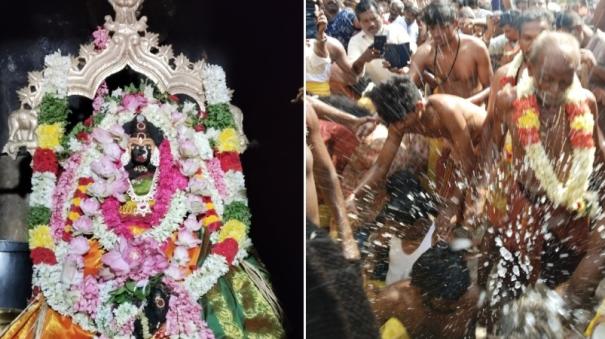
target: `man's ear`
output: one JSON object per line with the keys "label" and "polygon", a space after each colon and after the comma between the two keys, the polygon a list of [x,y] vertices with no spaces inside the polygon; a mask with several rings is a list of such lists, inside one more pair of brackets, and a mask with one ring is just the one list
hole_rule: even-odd
{"label": "man's ear", "polygon": [[417,101],[415,105],[416,112],[419,112],[424,110],[425,108],[425,104],[423,100],[421,99]]}

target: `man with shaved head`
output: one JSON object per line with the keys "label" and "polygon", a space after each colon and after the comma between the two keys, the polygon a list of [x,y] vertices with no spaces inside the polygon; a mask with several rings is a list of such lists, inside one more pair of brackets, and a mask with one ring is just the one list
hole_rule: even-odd
{"label": "man with shaved head", "polygon": [[[495,108],[500,114],[494,115],[497,124],[503,127],[501,137],[509,131],[512,137],[511,175],[497,183],[506,191],[501,206],[489,208],[487,213],[492,232],[488,232],[484,238],[483,250],[490,255],[484,256],[482,280],[484,285],[491,268],[495,265],[499,274],[491,287],[495,303],[520,294],[524,285],[532,285],[539,279],[552,288],[559,286],[573,276],[578,266],[585,272],[592,270],[591,276],[602,276],[602,263],[593,264],[605,247],[600,234],[605,228],[597,195],[589,186],[589,178],[596,164],[595,158],[596,148],[601,131],[596,123],[597,111],[594,95],[580,85],[576,72],[580,62],[579,44],[574,37],[566,33],[544,32],[534,42],[527,56],[528,73],[520,78],[514,87],[509,82],[496,97]],[[594,287],[584,280],[582,287]],[[578,293],[577,286],[573,286],[571,294]],[[580,293],[593,293],[588,288]],[[503,136],[495,143],[502,144]]]}

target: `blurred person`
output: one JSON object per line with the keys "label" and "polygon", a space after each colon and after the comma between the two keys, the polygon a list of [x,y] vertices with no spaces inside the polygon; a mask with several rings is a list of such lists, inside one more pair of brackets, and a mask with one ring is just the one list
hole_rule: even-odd
{"label": "blurred person", "polygon": [[410,69],[413,82],[419,86],[423,86],[430,81],[436,92],[449,94],[469,99],[473,103],[479,104],[485,101],[489,93],[489,86],[493,72],[491,66],[488,50],[480,39],[457,32],[458,22],[456,18],[456,13],[448,1],[436,1],[429,4],[423,11],[422,19],[427,26],[431,36],[429,43],[422,44],[412,57]]}
{"label": "blurred person", "polygon": [[344,4],[341,0],[323,0],[323,5],[326,11],[328,18],[328,25],[326,31],[325,31],[327,35],[337,39],[345,48],[347,47],[350,39],[353,35],[359,31],[360,27],[354,12],[354,9]]}
{"label": "blurred person", "polygon": [[319,219],[318,190],[320,190],[326,202],[330,208],[331,214],[335,221],[336,231],[338,237],[342,242],[344,256],[348,259],[359,259],[359,251],[357,245],[354,240],[345,207],[344,201],[337,174],[321,137],[318,118],[311,104],[305,100],[306,121],[307,135],[306,160],[306,212],[307,216],[314,224],[319,225]]}
{"label": "blurred person", "polygon": [[386,42],[396,44],[410,43],[410,39],[405,30],[398,24],[394,24],[383,25],[377,3],[373,0],[362,0],[357,6],[355,11],[363,31],[352,37],[349,43],[348,50],[349,58],[354,59],[358,58],[364,51],[371,50],[376,53],[372,55],[376,58],[365,65],[365,72],[373,82],[377,84],[385,81],[395,75],[383,66],[384,59],[378,58],[381,52],[373,48],[375,36],[382,35],[386,36]]}
{"label": "blurred person", "polygon": [[421,255],[412,267],[411,278],[399,281],[378,291],[376,297],[370,297],[378,324],[384,324],[381,329],[382,333],[408,333],[411,338],[464,338],[472,336],[477,313],[480,292],[478,287],[471,281],[469,269],[461,252],[454,252],[450,248],[437,246],[429,249]]}
{"label": "blurred person", "polygon": [[520,15],[519,11],[513,10],[502,13],[498,21],[498,26],[502,28],[503,34],[502,34],[490,39],[488,47],[493,66],[496,70],[501,66],[509,63],[520,50],[518,42],[519,38],[519,32],[517,26],[517,22]]}
{"label": "blurred person", "polygon": [[417,21],[420,12],[418,8],[414,3],[410,1],[406,1],[404,4],[404,10],[403,15],[396,19],[395,22],[401,25],[405,29],[408,34],[410,38],[411,49],[415,51],[419,43],[419,27]]}
{"label": "blurred person", "polygon": [[399,19],[403,14],[404,10],[404,3],[399,0],[392,0],[389,6],[389,18],[387,22],[392,23]]}

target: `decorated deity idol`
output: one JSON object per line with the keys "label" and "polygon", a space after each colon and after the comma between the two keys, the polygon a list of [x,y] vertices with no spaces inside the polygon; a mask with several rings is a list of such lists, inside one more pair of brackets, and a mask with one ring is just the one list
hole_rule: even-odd
{"label": "decorated deity idol", "polygon": [[[26,142],[17,138],[9,140],[6,151],[25,146],[33,155],[32,193],[29,198],[30,212],[28,217],[34,293],[30,304],[0,336],[6,338],[279,338],[285,336],[280,321],[280,311],[263,266],[251,254],[251,242],[248,236],[251,220],[239,156],[245,146],[241,128],[241,111],[235,120],[230,107],[231,91],[226,87],[224,71],[219,67],[202,62],[192,63],[182,57],[176,59],[177,67],[172,68],[164,56],[153,54],[150,50],[170,48],[157,45],[157,37],[146,32],[146,19],[135,20],[135,11],[142,1],[133,6],[127,1],[111,1],[118,15],[94,33],[94,48],[81,50],[87,53],[76,58],[55,53],[46,57],[44,71],[30,74],[30,85],[19,94],[38,113],[34,138]],[[148,69],[154,65],[167,74],[165,83],[143,82],[110,91],[98,74],[107,76],[124,67],[119,60],[127,60],[132,69],[139,69],[150,79],[154,73]],[[68,130],[68,95],[88,95],[93,101],[93,114]],[[179,99],[171,89],[189,96],[190,101]],[[88,61],[83,68],[75,64],[79,58]]]}

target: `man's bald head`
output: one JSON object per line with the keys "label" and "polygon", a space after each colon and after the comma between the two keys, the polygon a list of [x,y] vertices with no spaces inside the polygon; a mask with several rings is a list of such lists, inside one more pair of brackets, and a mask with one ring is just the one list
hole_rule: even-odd
{"label": "man's bald head", "polygon": [[561,105],[565,98],[565,92],[573,83],[580,61],[580,51],[578,41],[571,35],[567,33],[555,32],[542,32],[533,43],[529,54],[528,63],[528,68],[529,74],[533,77],[537,96],[544,105]]}
{"label": "man's bald head", "polygon": [[580,62],[580,49],[578,41],[571,34],[560,32],[543,32],[535,40],[532,45],[529,56],[528,61],[536,66],[536,63],[541,63],[545,56],[552,57],[556,57],[560,56],[572,62],[577,66]]}

